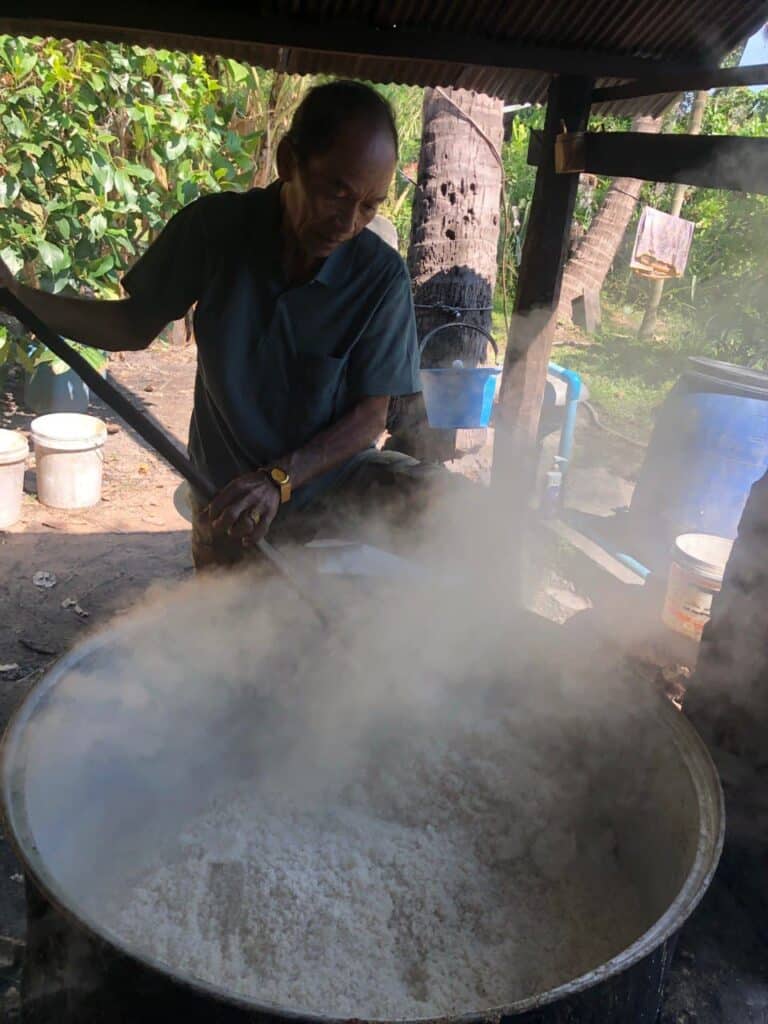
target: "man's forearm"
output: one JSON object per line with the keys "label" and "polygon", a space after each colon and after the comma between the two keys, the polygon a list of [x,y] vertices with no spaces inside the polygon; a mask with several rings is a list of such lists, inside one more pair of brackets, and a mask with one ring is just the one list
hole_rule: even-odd
{"label": "man's forearm", "polygon": [[331,427],[317,435],[306,445],[276,463],[290,473],[293,488],[299,487],[310,480],[334,468],[370,446],[385,429],[389,397],[374,397],[363,400]]}
{"label": "man's forearm", "polygon": [[85,345],[110,351],[135,350],[146,347],[164,325],[152,322],[138,310],[132,300],[98,300],[56,295],[19,284],[13,291],[19,300],[57,334]]}

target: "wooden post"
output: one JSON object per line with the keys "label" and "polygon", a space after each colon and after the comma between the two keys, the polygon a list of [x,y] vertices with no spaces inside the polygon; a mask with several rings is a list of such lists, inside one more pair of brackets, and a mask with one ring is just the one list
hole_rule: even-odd
{"label": "wooden post", "polygon": [[584,76],[564,76],[554,79],[550,85],[543,141],[542,160],[538,168],[519,273],[515,306],[508,340],[497,420],[493,474],[497,510],[518,538],[535,483],[538,427],[554,330],[561,283],[578,183],[578,175],[558,175],[555,170],[554,155],[555,137],[563,131],[584,131],[588,120],[593,81]]}

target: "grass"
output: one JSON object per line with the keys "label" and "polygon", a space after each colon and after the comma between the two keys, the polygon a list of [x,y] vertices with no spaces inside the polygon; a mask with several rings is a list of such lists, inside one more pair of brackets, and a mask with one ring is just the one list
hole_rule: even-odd
{"label": "grass", "polygon": [[679,375],[679,361],[665,352],[649,352],[647,347],[627,339],[613,338],[609,340],[600,339],[587,347],[557,346],[552,357],[561,364],[579,373],[588,389],[590,401],[604,414],[604,419],[623,432],[643,441],[649,436],[653,422],[653,412],[663,401]]}
{"label": "grass", "polygon": [[660,317],[657,326],[656,337],[650,341],[638,341],[637,333],[643,314],[632,307],[618,306],[605,302],[603,308],[603,325],[597,336],[586,344],[558,345],[552,354],[556,360],[580,373],[588,386],[592,401],[615,427],[640,439],[647,439],[653,426],[653,414],[687,367],[690,355],[712,355],[709,345],[692,330],[682,313]]}
{"label": "grass", "polygon": [[[659,322],[658,337],[650,342],[639,342],[636,337],[642,313],[630,307],[621,307],[604,300],[602,329],[592,338],[574,329],[558,331],[558,338],[574,338],[574,344],[556,342],[551,358],[560,364],[579,373],[589,390],[590,400],[600,411],[604,421],[622,432],[644,441],[649,436],[653,423],[653,414],[686,367],[688,355],[705,354],[704,346],[696,346],[692,340],[689,326],[670,318]],[[506,346],[506,334],[501,302],[497,298],[493,315],[493,334],[500,341],[500,356]]]}

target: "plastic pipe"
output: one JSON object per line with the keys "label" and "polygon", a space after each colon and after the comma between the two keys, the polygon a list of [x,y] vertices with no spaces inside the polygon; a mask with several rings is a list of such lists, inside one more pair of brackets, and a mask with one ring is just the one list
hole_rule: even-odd
{"label": "plastic pipe", "polygon": [[[566,382],[567,386],[565,411],[558,452],[558,457],[564,479],[572,455],[578,406],[581,392],[581,379],[579,374],[551,361],[548,365],[548,372]],[[652,573],[650,569],[625,552],[618,550],[593,531],[584,528],[581,522],[571,524],[576,529],[602,548],[610,555],[644,580]]]}
{"label": "plastic pipe", "polygon": [[652,575],[652,570],[630,555],[614,546],[595,530],[584,524],[581,518],[570,516],[566,508],[563,519],[572,529],[581,534],[601,548],[608,554],[644,580]]}
{"label": "plastic pipe", "polygon": [[572,454],[578,408],[581,391],[581,376],[574,371],[566,369],[553,362],[548,363],[548,372],[567,383],[565,412],[563,425],[561,430],[558,456],[561,461],[561,467],[564,474],[567,470]]}
{"label": "plastic pipe", "polygon": [[641,563],[627,553],[617,549],[598,534],[590,530],[585,529],[583,524],[572,524],[574,529],[578,530],[604,550],[608,554],[645,581],[652,574],[652,570]]}

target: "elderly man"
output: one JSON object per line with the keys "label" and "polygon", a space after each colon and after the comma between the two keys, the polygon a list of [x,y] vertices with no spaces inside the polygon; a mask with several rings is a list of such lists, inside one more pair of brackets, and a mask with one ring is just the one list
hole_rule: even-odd
{"label": "elderly man", "polygon": [[374,443],[385,428],[390,397],[418,392],[418,349],[409,278],[401,257],[368,226],[386,197],[398,156],[397,130],[390,107],[376,91],[358,82],[339,81],[314,88],[303,101],[277,151],[278,180],[265,189],[203,196],[180,211],[122,280],[128,299],[100,301],[55,296],[23,286],[1,265],[0,282],[62,335],[111,351],[145,349],[167,323],[181,317],[193,306],[198,363],[188,449],[194,463],[220,490],[209,506],[195,497],[193,551],[197,567],[238,562],[271,528],[313,522],[321,512],[355,498],[395,496],[397,508],[429,471],[403,454],[377,452]]}

